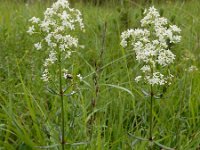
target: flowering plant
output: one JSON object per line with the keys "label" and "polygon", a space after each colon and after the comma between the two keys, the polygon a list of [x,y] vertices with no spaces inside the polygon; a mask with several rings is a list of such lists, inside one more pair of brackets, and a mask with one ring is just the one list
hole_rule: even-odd
{"label": "flowering plant", "polygon": [[[27,32],[31,35],[36,35],[40,40],[39,42],[34,44],[36,50],[42,50],[46,49],[48,53],[48,58],[45,59],[44,64],[44,69],[42,77],[43,81],[47,83],[54,83],[51,85],[56,85],[56,89],[59,89],[59,91],[55,91],[52,89],[53,93],[60,96],[61,104],[61,128],[62,132],[61,137],[62,150],[64,150],[65,144],[65,120],[64,113],[65,115],[64,104],[64,96],[69,96],[75,93],[73,90],[69,95],[64,94],[69,87],[64,87],[63,80],[72,79],[73,77],[64,66],[70,61],[68,61],[72,53],[72,49],[79,47],[78,40],[75,36],[75,29],[80,28],[78,29],[84,31],[84,25],[82,21],[82,17],[80,11],[74,8],[70,8],[67,0],[59,0],[54,3],[51,7],[46,9],[43,20],[38,18],[34,17],[29,20],[32,24],[29,28]],[[77,75],[78,78],[82,79],[81,75]]]}
{"label": "flowering plant", "polygon": [[171,84],[171,80],[173,76],[169,70],[169,66],[174,63],[175,58],[175,54],[173,54],[171,50],[171,46],[176,43],[180,42],[181,38],[180,33],[182,30],[175,25],[171,25],[166,18],[160,16],[159,12],[152,6],[147,10],[143,11],[145,16],[141,21],[141,29],[129,29],[121,34],[121,46],[125,48],[126,47],[130,46],[135,53],[136,59],[142,66],[140,69],[143,73],[135,78],[136,82],[142,81],[150,85],[150,107],[149,122],[150,120],[149,127],[149,139],[152,147],[153,135],[152,137],[153,131],[153,101],[154,95],[153,87],[157,85],[161,86],[163,85],[167,85]]}
{"label": "flowering plant", "polygon": [[[76,9],[72,8],[70,8],[69,3],[67,0],[59,0],[53,4],[51,8],[47,8],[45,12],[44,13],[44,18],[42,21],[40,18],[32,17],[29,21],[33,24],[29,28],[27,32],[31,35],[38,35],[36,36],[40,38],[40,41],[34,44],[36,50],[40,50],[44,48],[42,47],[47,47],[48,55],[50,55],[46,59],[44,63],[44,69],[42,77],[43,81],[47,82],[52,78],[52,74],[50,72],[50,68],[53,64],[57,64],[61,62],[64,63],[64,60],[70,58],[72,51],[73,53],[72,49],[75,48],[79,47],[78,43],[78,39],[74,36],[73,36],[75,29],[79,28],[84,31],[84,25],[82,21],[82,16],[80,11]],[[62,68],[62,76],[65,78],[69,77],[68,71],[66,69]]]}
{"label": "flowering plant", "polygon": [[121,34],[121,46],[124,47],[131,46],[135,53],[137,61],[142,64],[141,70],[143,74],[135,78],[136,82],[143,81],[151,85],[160,85],[171,84],[170,80],[172,79],[173,75],[168,71],[166,71],[166,68],[173,63],[175,59],[175,55],[171,52],[171,45],[180,42],[181,38],[180,33],[182,30],[175,25],[170,25],[166,18],[160,16],[159,12],[152,6],[147,10],[143,11],[145,16],[141,21],[141,29],[129,29]]}

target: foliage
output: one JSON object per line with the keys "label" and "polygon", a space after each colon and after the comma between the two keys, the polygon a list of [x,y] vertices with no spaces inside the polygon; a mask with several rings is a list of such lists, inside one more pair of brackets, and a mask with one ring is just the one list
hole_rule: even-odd
{"label": "foliage", "polygon": [[[146,92],[142,89],[134,82],[134,78],[137,74],[139,68],[133,58],[133,54],[131,50],[125,50],[120,47],[120,33],[126,29],[126,25],[122,23],[121,5],[107,5],[99,7],[78,3],[73,5],[83,13],[86,32],[78,35],[80,42],[85,44],[85,49],[80,49],[77,54],[72,60],[72,69],[75,74],[83,74],[83,82],[80,88],[80,93],[72,96],[68,101],[67,112],[66,139],[68,144],[66,149],[136,149],[141,150],[147,148],[148,142],[144,140],[148,135],[147,131],[148,127],[147,98]],[[35,2],[31,4],[17,3],[9,1],[2,1],[0,7],[0,94],[0,149],[18,150],[27,149],[40,149],[40,146],[50,146],[54,149],[58,149],[59,140],[59,128],[61,112],[59,108],[58,97],[54,97],[48,92],[44,90],[43,83],[40,78],[42,73],[41,66],[46,55],[36,52],[32,46],[37,39],[33,39],[27,35],[28,20],[33,16],[41,18],[44,10],[52,4],[50,2],[44,3]],[[200,4],[198,0],[193,0],[186,2],[179,1],[156,4],[154,5],[165,17],[170,18],[170,22],[179,26],[182,30],[182,42],[174,47],[176,58],[171,69],[174,76],[174,81],[169,88],[166,87],[162,89],[164,94],[158,96],[162,100],[156,99],[153,112],[154,120],[154,133],[156,142],[166,146],[182,150],[187,149],[199,149],[200,133],[199,127],[200,121],[200,115],[199,111],[200,105],[199,93],[200,87],[199,71],[191,70],[190,66],[200,67],[199,58],[199,51],[200,47],[199,40],[200,35],[198,31],[200,27],[199,18],[200,8]],[[129,8],[127,17],[130,28],[136,28],[140,26],[139,20],[141,19],[144,6],[137,3]],[[96,98],[96,104],[94,109],[92,103]],[[95,114],[95,121],[91,120]],[[107,29],[105,33],[105,21]],[[102,55],[102,45],[104,46]],[[156,145],[154,149],[159,149]],[[95,83],[97,78],[98,84]],[[104,39],[102,35],[106,35]]]}

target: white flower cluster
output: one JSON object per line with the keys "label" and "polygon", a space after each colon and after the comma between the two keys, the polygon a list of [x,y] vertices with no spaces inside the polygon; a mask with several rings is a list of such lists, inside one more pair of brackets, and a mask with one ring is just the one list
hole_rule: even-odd
{"label": "white flower cluster", "polygon": [[198,71],[198,70],[197,66],[192,65],[192,67],[191,65],[188,69],[188,72],[193,72]]}
{"label": "white flower cluster", "polygon": [[62,51],[62,55],[64,55],[63,59],[70,58],[71,54],[71,49],[73,48],[77,48],[78,46],[78,40],[76,37],[72,36],[73,31],[78,27],[80,30],[84,31],[84,25],[82,19],[82,15],[80,11],[76,9],[72,8],[70,8],[69,3],[67,0],[58,0],[58,1],[54,3],[51,7],[46,9],[44,13],[44,19],[42,20],[38,18],[34,17],[29,20],[31,22],[32,26],[30,26],[27,32],[31,35],[36,34],[36,35],[40,34],[42,38],[40,42],[33,44],[36,49],[36,50],[40,50],[44,47],[46,46],[48,51],[49,51],[49,57],[45,60],[44,65],[45,69],[43,73],[42,78],[44,81],[48,81],[50,77],[47,75],[49,74],[48,67],[53,64],[58,60],[58,56]]}
{"label": "white flower cluster", "polygon": [[135,78],[136,82],[138,82],[142,80],[147,83],[153,85],[159,85],[170,84],[170,79],[174,76],[169,73],[161,74],[162,70],[167,67],[174,62],[175,56],[170,49],[170,45],[180,42],[181,38],[180,33],[182,30],[175,25],[170,25],[166,18],[160,16],[159,12],[152,6],[147,10],[143,11],[145,16],[141,21],[141,29],[129,29],[121,34],[121,46],[125,48],[129,46],[133,49],[136,55],[136,60],[143,64],[141,70],[144,74]]}

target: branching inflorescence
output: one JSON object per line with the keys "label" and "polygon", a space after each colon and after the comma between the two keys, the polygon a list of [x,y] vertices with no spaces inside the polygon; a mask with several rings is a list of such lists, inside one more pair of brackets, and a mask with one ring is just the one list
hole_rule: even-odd
{"label": "branching inflorescence", "polygon": [[121,34],[121,46],[125,48],[130,47],[134,52],[137,60],[142,66],[140,69],[142,74],[136,77],[134,81],[139,82],[143,81],[143,83],[150,85],[150,89],[149,93],[150,97],[149,106],[149,133],[150,149],[152,149],[153,135],[153,99],[155,94],[153,87],[155,86],[170,85],[172,80],[173,76],[170,72],[169,67],[174,62],[175,58],[175,54],[172,53],[171,49],[173,44],[180,42],[181,38],[180,33],[182,30],[175,25],[171,25],[166,18],[160,16],[159,12],[152,6],[147,10],[144,11],[144,18],[140,21],[142,29],[130,29],[126,31]]}
{"label": "branching inflorescence", "polygon": [[[44,62],[44,70],[42,76],[43,81],[49,84],[49,80],[54,83],[51,85],[56,85],[56,89],[59,89],[59,91],[52,91],[60,96],[61,104],[61,128],[62,132],[61,137],[62,150],[64,150],[66,142],[65,139],[65,119],[64,115],[65,113],[64,94],[69,87],[64,87],[63,79],[65,80],[74,78],[69,74],[67,69],[65,68],[67,63],[68,62],[72,52],[72,49],[79,47],[78,40],[74,35],[75,33],[75,29],[79,28],[79,30],[84,30],[84,25],[82,21],[82,17],[80,11],[74,8],[70,8],[67,0],[59,0],[53,4],[52,7],[46,9],[43,20],[38,18],[34,17],[29,20],[33,25],[29,28],[27,32],[31,35],[36,35],[40,40],[39,42],[34,44],[36,50],[47,50],[48,54],[48,58]],[[78,78],[82,79],[81,75],[77,75]],[[68,96],[74,94],[73,90]]]}
{"label": "branching inflorescence", "polygon": [[181,38],[180,33],[182,30],[175,25],[170,25],[167,19],[163,17],[161,17],[159,13],[154,7],[150,7],[149,9],[144,11],[145,17],[141,21],[141,29],[129,29],[121,34],[121,46],[125,48],[129,46],[134,50],[136,57],[137,61],[142,64],[141,70],[142,74],[134,79],[137,82],[142,81],[153,86],[156,85],[163,85],[170,84],[173,76],[169,71],[166,71],[169,66],[174,62],[175,56],[170,49],[173,44],[180,42]]}
{"label": "branching inflorescence", "polygon": [[[47,8],[45,12],[44,11],[44,16],[43,20],[42,20],[38,18],[34,17],[29,20],[31,22],[32,26],[30,26],[27,32],[31,35],[35,35],[40,38],[39,42],[34,44],[35,49],[38,50],[45,49],[42,47],[46,47],[47,51],[49,52],[48,57],[45,61],[44,64],[44,69],[42,77],[43,81],[48,82],[51,78],[51,74],[49,70],[50,67],[57,62],[58,64],[60,58],[62,62],[68,58],[70,58],[72,51],[73,48],[77,48],[79,46],[78,42],[78,38],[72,35],[74,30],[78,28],[84,31],[84,25],[82,21],[82,16],[80,11],[76,9],[72,8],[69,7],[69,2],[66,0],[59,0],[53,4],[51,8]],[[67,70],[63,68],[63,77],[66,78]]]}

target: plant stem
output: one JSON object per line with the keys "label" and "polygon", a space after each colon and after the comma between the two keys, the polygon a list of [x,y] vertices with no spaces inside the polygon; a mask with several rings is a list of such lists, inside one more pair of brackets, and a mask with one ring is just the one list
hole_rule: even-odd
{"label": "plant stem", "polygon": [[61,122],[62,134],[62,138],[61,136],[62,140],[61,138],[62,150],[66,149],[65,148],[65,141],[64,137],[65,133],[64,122],[65,121],[64,118],[64,100],[63,95],[62,80],[62,66],[61,55],[61,51],[59,54],[59,73],[60,87],[60,93],[61,107]]}
{"label": "plant stem", "polygon": [[150,122],[149,135],[149,140],[152,141],[153,139],[152,135],[153,125],[153,94],[154,96],[153,91],[153,87],[151,84],[150,94],[151,98],[150,99]]}

